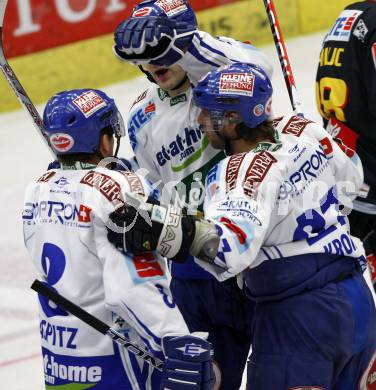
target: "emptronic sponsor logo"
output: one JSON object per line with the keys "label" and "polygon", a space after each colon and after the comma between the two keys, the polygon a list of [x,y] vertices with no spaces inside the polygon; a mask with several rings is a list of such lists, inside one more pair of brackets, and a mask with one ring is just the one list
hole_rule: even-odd
{"label": "emptronic sponsor logo", "polygon": [[142,128],[149,122],[150,122],[153,116],[155,115],[156,109],[155,105],[153,101],[149,101],[149,102],[143,105],[132,114],[128,122],[128,134],[131,145],[134,151],[137,147],[136,133]]}
{"label": "emptronic sponsor logo", "polygon": [[74,362],[74,365],[70,365],[59,363],[55,361],[55,357],[45,354],[43,358],[44,373],[46,382],[52,384],[58,384],[62,385],[64,382],[87,383],[91,388],[90,383],[97,383],[101,381],[102,377],[102,368],[99,366],[88,366],[84,365],[80,366]]}
{"label": "emptronic sponsor logo", "polygon": [[26,203],[22,218],[25,220],[38,220],[44,223],[59,223],[70,226],[87,227],[90,225],[85,225],[91,222],[91,208],[81,204],[78,206],[74,204],[52,201],[42,201],[38,203]]}
{"label": "emptronic sponsor logo", "polygon": [[303,180],[307,181],[313,178],[317,178],[327,164],[328,164],[326,155],[321,149],[315,151],[299,168],[299,169],[292,174],[289,179],[290,183],[295,184]]}
{"label": "emptronic sponsor logo", "polygon": [[[324,151],[321,149],[315,151],[311,156],[307,158],[297,170],[291,175],[290,175],[289,179],[283,182],[279,189],[278,199],[283,200],[287,199],[291,194],[297,195],[303,192],[308,184],[314,179],[316,179],[328,165],[328,160],[326,155]],[[301,157],[306,148],[303,148],[294,159],[294,163]],[[300,186],[296,185],[300,183]]]}
{"label": "emptronic sponsor logo", "polygon": [[193,154],[197,151],[194,145],[199,142],[203,139],[200,151],[206,148],[207,144],[206,138],[203,138],[203,134],[201,130],[201,125],[196,128],[184,128],[184,134],[176,136],[175,140],[168,144],[168,146],[162,144],[161,150],[156,153],[156,158],[160,166],[164,166],[166,162],[178,156],[179,161],[182,161]]}

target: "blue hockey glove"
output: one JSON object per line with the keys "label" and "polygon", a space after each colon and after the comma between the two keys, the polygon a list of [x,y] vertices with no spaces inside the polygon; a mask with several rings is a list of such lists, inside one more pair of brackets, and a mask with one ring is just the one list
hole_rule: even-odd
{"label": "blue hockey glove", "polygon": [[163,351],[165,355],[165,361],[162,378],[161,389],[180,390],[188,389],[209,390],[213,388],[215,380],[213,369],[213,352],[212,345],[206,339],[208,334],[196,332],[196,333],[189,335],[173,337],[169,336],[163,338],[162,343]]}
{"label": "blue hockey glove", "polygon": [[115,44],[114,51],[118,58],[137,64],[151,63],[152,64],[169,66],[180,60],[191,43],[196,28],[185,22],[178,22],[165,17],[150,17],[131,17],[120,24],[117,28],[114,35]]}

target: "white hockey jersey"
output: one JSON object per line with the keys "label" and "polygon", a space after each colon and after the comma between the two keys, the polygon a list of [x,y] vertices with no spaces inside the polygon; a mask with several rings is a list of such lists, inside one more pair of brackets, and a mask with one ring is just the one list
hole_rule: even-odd
{"label": "white hockey jersey", "polygon": [[[165,203],[169,203],[171,199],[171,193],[176,185],[181,201],[180,206],[186,205],[191,212],[202,209],[203,201],[203,183],[209,169],[216,163],[225,157],[224,153],[213,148],[208,141],[207,137],[203,134],[197,120],[200,110],[193,104],[191,88],[175,97],[171,97],[156,85],[152,84],[149,89],[142,93],[135,101],[130,111],[128,125],[128,133],[129,139],[140,168],[145,169],[151,181],[164,184],[161,200]],[[272,68],[266,56],[252,45],[243,43],[229,38],[215,38],[204,32],[200,32],[194,36],[192,47],[178,63],[186,71],[190,80],[194,84],[208,72],[222,65],[228,64],[233,61],[254,63],[260,66],[271,76]],[[193,263],[189,262],[185,264],[173,265],[172,271],[174,276],[176,271],[189,277],[201,277],[205,273]]]}
{"label": "white hockey jersey", "polygon": [[259,143],[256,148],[247,153],[237,154],[227,158],[212,168],[207,176],[204,212],[205,218],[214,221],[221,236],[219,248],[215,262],[220,267],[213,267],[201,261],[198,262],[221,281],[237,275],[246,269],[255,268],[263,262],[311,253],[322,253],[354,257],[363,262],[363,246],[357,238],[350,236],[346,217],[339,212],[339,203],[349,207],[362,183],[363,175],[361,163],[356,153],[350,159],[321,126],[306,119],[292,115],[274,120],[276,131],[276,143]]}
{"label": "white hockey jersey", "polygon": [[[42,280],[70,300],[111,326],[120,326],[120,330],[135,338],[136,342],[158,354],[161,350],[161,338],[168,333],[189,333],[186,325],[169,292],[169,282],[164,259],[151,253],[146,256],[131,256],[116,249],[107,239],[106,222],[110,213],[121,203],[130,192],[148,195],[149,190],[144,181],[132,172],[118,172],[94,166],[86,170],[50,170],[28,186],[23,214],[25,244]],[[148,364],[135,358],[132,354],[78,319],[39,296],[40,306],[40,330],[42,342],[44,373],[46,385],[55,386],[67,384],[74,385],[76,389],[92,388],[105,390],[112,389],[136,390],[158,388],[159,371],[153,372]]]}

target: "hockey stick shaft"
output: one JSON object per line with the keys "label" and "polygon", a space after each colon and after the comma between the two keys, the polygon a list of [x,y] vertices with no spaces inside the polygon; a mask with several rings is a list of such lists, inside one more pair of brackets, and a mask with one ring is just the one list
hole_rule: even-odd
{"label": "hockey stick shaft", "polygon": [[4,75],[6,80],[14,92],[16,96],[19,100],[22,106],[25,108],[33,122],[38,132],[48,147],[54,158],[56,159],[56,156],[50,144],[48,138],[44,134],[43,126],[43,122],[37,110],[29,97],[19,81],[13,70],[9,64],[5,56],[4,50],[3,39],[3,29],[5,12],[8,0],[0,0],[0,69]]}
{"label": "hockey stick shaft", "polygon": [[303,116],[303,113],[300,100],[298,94],[291,66],[281,31],[278,20],[276,11],[274,5],[273,0],[263,0],[271,29],[275,45],[287,88],[291,104],[294,111],[297,115]]}
{"label": "hockey stick shaft", "polygon": [[55,304],[69,312],[99,332],[110,337],[114,341],[121,345],[139,357],[145,360],[155,368],[159,370],[163,370],[163,361],[154,356],[118,332],[102,321],[67,299],[50,288],[44,283],[36,279],[31,286],[32,289],[55,303]]}

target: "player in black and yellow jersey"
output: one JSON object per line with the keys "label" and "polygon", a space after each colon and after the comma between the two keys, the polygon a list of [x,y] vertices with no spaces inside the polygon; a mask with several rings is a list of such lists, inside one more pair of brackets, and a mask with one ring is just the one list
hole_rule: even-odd
{"label": "player in black and yellow jersey", "polygon": [[316,79],[316,94],[317,106],[327,128],[330,133],[351,148],[356,150],[362,161],[364,169],[365,181],[364,189],[361,194],[354,202],[354,208],[350,215],[351,233],[363,240],[370,266],[373,282],[376,290],[376,263],[375,259],[376,247],[376,1],[361,1],[350,4],[343,10],[326,36],[324,40],[320,56]]}

